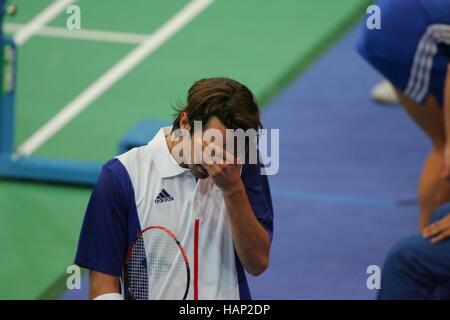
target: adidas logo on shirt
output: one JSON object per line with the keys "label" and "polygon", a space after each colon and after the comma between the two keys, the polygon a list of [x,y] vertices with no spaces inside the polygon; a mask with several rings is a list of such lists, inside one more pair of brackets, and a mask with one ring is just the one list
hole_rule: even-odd
{"label": "adidas logo on shirt", "polygon": [[174,199],[173,197],[169,195],[165,189],[162,189],[162,190],[159,194],[155,200],[155,202],[156,204],[171,201],[175,200]]}

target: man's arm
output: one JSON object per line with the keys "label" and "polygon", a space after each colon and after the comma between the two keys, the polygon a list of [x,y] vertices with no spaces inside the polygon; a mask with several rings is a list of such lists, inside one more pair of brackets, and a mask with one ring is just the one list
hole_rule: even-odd
{"label": "man's arm", "polygon": [[119,281],[119,277],[110,275],[100,272],[94,270],[90,270],[89,275],[89,299],[94,299],[102,295],[111,293],[115,293],[120,294]]}
{"label": "man's arm", "polygon": [[116,158],[104,165],[95,186],[88,203],[80,234],[75,260],[75,264],[90,270],[89,298],[96,298],[104,294],[115,293],[115,298],[112,294],[101,299],[118,299],[119,287],[119,277],[122,273],[123,263],[128,245],[128,200],[131,196],[127,189],[126,181],[122,183],[118,177],[126,175],[125,168]]}
{"label": "man's arm", "polygon": [[[269,262],[269,255],[271,243],[269,235],[257,219],[249,202],[244,184],[241,178],[241,165],[237,164],[237,158],[233,164],[222,163],[224,164],[213,163],[213,159],[209,157],[212,149],[203,141],[205,148],[204,156],[208,158],[212,164],[202,163],[203,167],[206,169],[216,185],[221,189],[230,219],[233,239],[237,254],[244,268],[252,275],[259,275],[267,269]],[[216,148],[215,153],[220,157],[227,154],[226,150]]]}
{"label": "man's arm", "polygon": [[245,269],[254,276],[261,274],[266,270],[269,264],[269,255],[271,243],[269,235],[257,219],[252,209],[243,184],[242,179],[233,187],[222,191],[226,206],[230,219],[234,244],[238,255]]}
{"label": "man's arm", "polygon": [[444,152],[444,166],[443,177],[450,182],[450,63],[448,66],[445,86],[444,89],[444,119],[446,134],[446,144]]}

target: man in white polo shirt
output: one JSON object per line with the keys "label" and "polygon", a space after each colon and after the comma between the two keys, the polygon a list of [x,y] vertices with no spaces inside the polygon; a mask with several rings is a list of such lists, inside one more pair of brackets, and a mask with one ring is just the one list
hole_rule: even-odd
{"label": "man in white polo shirt", "polygon": [[[90,270],[90,298],[103,299],[128,299],[127,292],[121,294],[120,278],[122,274],[127,249],[140,230],[152,225],[160,225],[172,230],[184,247],[192,268],[192,279],[188,299],[251,299],[244,270],[253,275],[260,275],[269,265],[269,254],[273,230],[273,209],[267,177],[262,174],[263,165],[259,162],[240,165],[235,163],[194,163],[194,153],[183,153],[180,158],[173,156],[173,151],[182,143],[194,145],[198,142],[208,149],[206,142],[193,138],[209,130],[222,133],[225,139],[226,129],[258,130],[261,126],[259,111],[253,95],[247,87],[233,80],[225,78],[211,78],[198,81],[190,88],[186,105],[178,109],[173,126],[162,128],[148,144],[118,156],[105,164],[92,193],[86,212],[80,236],[75,263]],[[180,138],[173,134],[178,132],[188,132]],[[200,129],[194,125],[194,121],[201,121]]]}

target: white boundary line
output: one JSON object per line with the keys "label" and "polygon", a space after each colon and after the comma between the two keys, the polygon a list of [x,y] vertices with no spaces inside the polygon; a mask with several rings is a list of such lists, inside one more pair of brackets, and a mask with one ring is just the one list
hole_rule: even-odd
{"label": "white boundary line", "polygon": [[[117,43],[135,44],[139,44],[147,40],[149,35],[147,34],[129,33],[92,30],[83,29],[79,30],[76,29],[72,30],[62,27],[43,26],[41,29],[35,32],[35,36],[40,36],[61,38],[93,41],[97,41]],[[5,23],[4,26],[4,31],[10,33],[14,33],[21,29],[25,24]]]}
{"label": "white boundary line", "polygon": [[17,46],[21,46],[39,30],[59,14],[66,9],[66,7],[78,0],[55,0],[54,2],[29,22],[21,29],[14,35],[14,41]]}
{"label": "white boundary line", "polygon": [[211,4],[215,1],[213,0],[193,0],[162,26],[144,42],[124,57],[109,70],[99,78],[53,117],[49,121],[18,147],[17,151],[14,158],[21,156],[28,156],[31,154],[61,129],[82,111],[90,105],[91,103],[142,61],[149,55],[157,49]]}

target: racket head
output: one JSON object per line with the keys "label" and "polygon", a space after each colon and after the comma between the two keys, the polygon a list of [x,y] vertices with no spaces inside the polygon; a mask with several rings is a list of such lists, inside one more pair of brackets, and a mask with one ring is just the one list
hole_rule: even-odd
{"label": "racket head", "polygon": [[139,300],[186,300],[189,291],[190,281],[190,269],[188,259],[184,249],[182,245],[171,231],[164,227],[160,226],[152,226],[141,230],[129,247],[125,261],[124,275],[125,285],[132,299]]}

